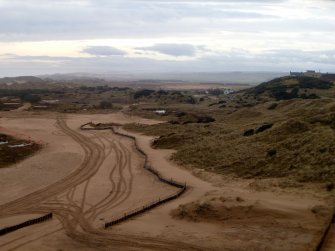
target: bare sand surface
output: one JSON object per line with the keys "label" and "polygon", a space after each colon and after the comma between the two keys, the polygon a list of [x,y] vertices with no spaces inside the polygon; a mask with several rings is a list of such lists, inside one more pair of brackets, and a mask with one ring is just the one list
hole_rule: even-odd
{"label": "bare sand surface", "polygon": [[326,239],[325,240],[324,247],[323,245],[322,251],[334,251],[335,249],[335,223],[333,223],[329,231]]}
{"label": "bare sand surface", "polygon": [[[13,112],[0,113],[0,122],[1,130],[26,137],[44,144],[44,148],[39,153],[13,166],[1,169],[0,186],[4,192],[0,193],[0,221],[5,225],[17,224],[19,220],[33,219],[32,214],[43,214],[52,212],[54,216],[52,220],[22,229],[0,237],[0,250],[166,250],[313,250],[318,242],[330,215],[323,196],[305,195],[272,191],[258,191],[251,188],[250,181],[229,178],[221,179],[201,179],[188,170],[179,167],[169,161],[171,150],[155,150],[150,147],[151,137],[136,134],[139,146],[148,154],[150,163],[165,176],[187,184],[189,188],[181,197],[118,225],[105,230],[103,224],[116,216],[175,192],[175,188],[160,182],[143,168],[143,158],[136,150],[132,141],[126,138],[115,135],[110,131],[79,131],[80,125],[91,121],[97,123],[128,123],[132,122],[157,123],[157,121],[126,116],[121,113],[111,114],[78,115],[74,114],[62,115],[54,113]],[[210,211],[203,206],[210,205]]]}

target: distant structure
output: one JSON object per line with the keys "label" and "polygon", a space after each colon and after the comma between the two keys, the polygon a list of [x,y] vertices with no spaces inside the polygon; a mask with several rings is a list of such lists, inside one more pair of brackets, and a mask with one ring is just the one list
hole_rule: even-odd
{"label": "distant structure", "polygon": [[317,72],[314,70],[308,70],[304,72],[294,72],[290,71],[290,76],[304,76],[308,77],[321,78],[322,75],[320,71],[318,72]]}
{"label": "distant structure", "polygon": [[317,72],[313,70],[307,70],[304,74],[304,76],[318,78],[320,78],[322,74],[321,74],[320,70],[319,72]]}
{"label": "distant structure", "polygon": [[323,80],[330,81],[334,81],[335,83],[335,74],[333,73],[324,73],[323,75],[322,73],[321,79]]}
{"label": "distant structure", "polygon": [[290,76],[303,76],[304,73],[302,72],[294,72],[290,71]]}
{"label": "distant structure", "polygon": [[166,114],[166,110],[155,110],[154,112],[159,115],[165,115]]}

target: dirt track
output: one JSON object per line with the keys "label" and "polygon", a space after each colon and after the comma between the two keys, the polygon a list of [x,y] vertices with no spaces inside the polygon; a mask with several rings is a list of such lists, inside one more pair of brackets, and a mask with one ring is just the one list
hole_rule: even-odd
{"label": "dirt track", "polygon": [[[147,153],[151,165],[157,169],[165,177],[170,177],[179,181],[186,181],[190,189],[181,197],[140,216],[108,229],[103,229],[104,224],[117,216],[175,192],[175,188],[162,183],[155,177],[143,168],[143,158],[136,150],[132,141],[114,134],[110,131],[80,131],[79,126],[90,121],[105,123],[112,122],[127,123],[131,122],[154,123],[137,117],[126,117],[122,114],[94,115],[69,115],[55,119],[52,113],[35,114],[26,112],[0,114],[1,129],[24,138],[30,137],[45,144],[43,150],[34,156],[1,171],[0,185],[5,192],[0,194],[0,227],[13,225],[52,212],[54,216],[53,220],[16,231],[1,237],[0,242],[0,250],[43,250],[47,251],[70,250],[154,250],[288,250],[310,250],[317,243],[324,224],[322,215],[312,213],[311,208],[322,203],[322,196],[316,197],[303,191],[298,194],[287,192],[271,192],[255,190],[250,186],[254,181],[238,180],[225,177],[212,176],[206,173],[208,182],[193,176],[190,172],[175,165],[168,160],[172,150],[155,150],[150,147],[151,137],[135,134],[138,144]],[[211,219],[192,222],[173,218],[169,213],[181,205],[196,201],[212,202],[222,199],[224,208],[231,202],[230,216],[221,223]],[[243,198],[248,207],[262,210],[261,216],[241,218],[237,213],[243,202],[238,202],[235,198]]]}
{"label": "dirt track", "polygon": [[[130,144],[130,140],[121,139],[118,135],[117,140],[112,140],[102,133],[90,132],[85,135],[78,132],[68,127],[64,118],[57,118],[57,127],[64,133],[70,137],[82,147],[84,154],[83,160],[80,166],[68,176],[46,187],[15,200],[0,206],[0,212],[1,218],[19,214],[52,212],[61,223],[67,235],[73,239],[92,247],[103,249],[117,246],[119,250],[133,250],[145,248],[147,250],[176,250],[176,247],[186,250],[204,250],[193,246],[182,243],[173,243],[155,238],[150,238],[135,236],[126,236],[108,232],[102,229],[102,223],[98,218],[112,213],[114,209],[125,203],[133,191],[134,178],[132,160],[132,155],[140,155],[129,150],[135,151],[134,147],[125,146],[125,144]],[[95,188],[91,181],[101,168],[105,160],[112,154],[115,156],[115,161],[105,177],[109,183],[109,187],[97,196],[92,197],[88,193]],[[0,248],[11,250],[24,246],[20,244],[17,246],[13,245],[13,241],[1,243]],[[51,228],[51,232],[56,231]]]}

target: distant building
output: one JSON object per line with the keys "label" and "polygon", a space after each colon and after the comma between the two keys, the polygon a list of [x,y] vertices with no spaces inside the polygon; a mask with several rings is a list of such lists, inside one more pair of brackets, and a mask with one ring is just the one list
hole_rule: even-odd
{"label": "distant building", "polygon": [[159,115],[165,115],[166,114],[166,110],[155,110],[154,112]]}
{"label": "distant building", "polygon": [[321,73],[319,72],[317,72],[313,70],[307,70],[304,74],[304,76],[310,77],[319,78],[321,77]]}
{"label": "distant building", "polygon": [[316,70],[308,70],[304,72],[294,72],[290,71],[290,76],[304,76],[309,77],[320,78],[322,74],[319,72],[314,71]]}
{"label": "distant building", "polygon": [[60,101],[58,100],[42,100],[41,103],[48,104],[54,104]]}
{"label": "distant building", "polygon": [[303,72],[294,72],[290,71],[290,76],[303,76]]}
{"label": "distant building", "polygon": [[227,95],[235,92],[233,89],[224,89],[224,94]]}

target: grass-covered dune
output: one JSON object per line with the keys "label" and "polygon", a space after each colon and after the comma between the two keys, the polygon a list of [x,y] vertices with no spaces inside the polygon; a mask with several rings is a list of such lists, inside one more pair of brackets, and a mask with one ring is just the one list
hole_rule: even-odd
{"label": "grass-covered dune", "polygon": [[220,112],[208,108],[208,115],[215,117],[214,122],[204,124],[198,123],[181,124],[165,123],[153,125],[127,124],[125,129],[152,135],[158,137],[153,142],[153,147],[159,148],[176,149],[177,151],[172,155],[172,159],[181,165],[197,167],[218,173],[232,173],[244,177],[289,177],[298,181],[307,182],[333,182],[335,178],[335,101],[331,98],[324,97],[317,99],[304,99],[296,98],[288,100],[268,101],[262,102],[250,107],[242,107],[226,113],[227,108],[221,108]]}
{"label": "grass-covered dune", "polygon": [[333,88],[334,84],[329,81],[311,77],[303,77],[305,76],[295,77],[290,76],[286,77],[277,78],[267,82],[265,82],[244,92],[248,94],[252,94],[256,96],[263,95],[267,95],[277,100],[287,100],[296,98],[309,99],[313,99],[320,98],[320,95],[325,95],[326,91]]}
{"label": "grass-covered dune", "polygon": [[[22,160],[36,152],[41,149],[41,145],[25,140],[15,138],[9,135],[0,134],[0,139],[1,137],[0,144],[0,168],[7,167]],[[22,147],[10,147],[13,146],[18,146],[20,145],[25,145]]]}

